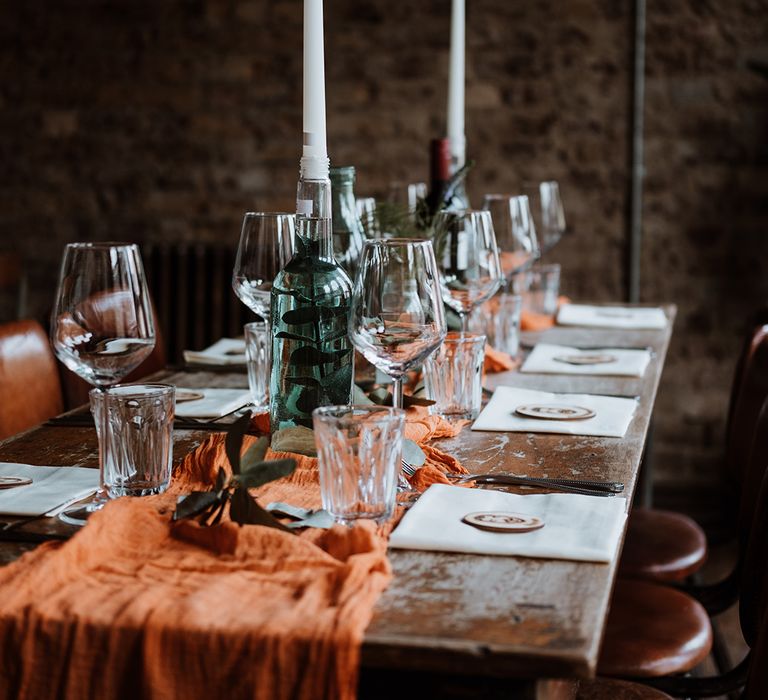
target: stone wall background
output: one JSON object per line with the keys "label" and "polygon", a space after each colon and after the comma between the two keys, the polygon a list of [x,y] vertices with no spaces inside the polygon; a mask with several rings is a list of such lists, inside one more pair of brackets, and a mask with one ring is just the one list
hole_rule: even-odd
{"label": "stone wall background", "polygon": [[[4,0],[0,6],[0,248],[21,254],[30,286],[29,313],[44,318],[51,303],[62,246],[68,241],[98,239],[222,241],[235,246],[243,210],[292,208],[300,152],[302,3],[298,0],[142,0],[23,2]],[[730,381],[746,318],[765,301],[768,210],[768,80],[749,65],[768,61],[768,0],[648,0],[646,143],[642,296],[645,302],[677,302],[680,313],[656,412],[657,480],[673,485],[715,479]],[[510,190],[523,179],[556,179],[561,183],[568,221],[574,232],[551,256],[564,264],[564,291],[577,300],[620,300],[626,292],[627,229],[633,5],[629,0],[468,0],[467,133],[470,154],[478,163],[471,175],[470,194],[478,202],[484,192]],[[326,0],[328,140],[332,162],[358,166],[358,194],[382,192],[391,179],[426,179],[428,140],[444,131],[450,0]]]}

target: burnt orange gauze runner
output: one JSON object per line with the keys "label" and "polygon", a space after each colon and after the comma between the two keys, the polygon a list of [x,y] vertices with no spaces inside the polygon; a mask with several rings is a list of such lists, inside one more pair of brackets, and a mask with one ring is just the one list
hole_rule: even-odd
{"label": "burnt orange gauze runner", "polygon": [[[241,526],[228,522],[206,529],[192,522],[170,523],[176,495],[209,484],[219,464],[226,466],[222,435],[213,435],[177,467],[169,494],[147,498],[123,498],[110,503],[67,543],[46,543],[0,571],[0,698],[81,700],[91,698],[248,698],[314,700],[320,698],[347,700],[355,697],[361,640],[377,599],[391,578],[384,535],[369,522],[326,530],[308,530],[298,536],[259,526]],[[298,456],[295,475],[260,489],[259,502],[283,501],[312,507],[319,503],[316,460]],[[420,442],[456,433],[457,428],[417,412],[411,414],[407,431]],[[422,485],[441,480],[443,471],[464,471],[452,458],[427,445],[428,465],[417,473]]]}

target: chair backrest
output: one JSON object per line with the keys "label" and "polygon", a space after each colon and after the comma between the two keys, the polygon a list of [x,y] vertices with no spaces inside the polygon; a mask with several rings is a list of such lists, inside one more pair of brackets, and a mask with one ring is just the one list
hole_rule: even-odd
{"label": "chair backrest", "polygon": [[62,391],[56,364],[47,336],[39,323],[31,319],[0,324],[0,438],[4,438],[36,425],[62,411]]}
{"label": "chair backrest", "polygon": [[740,358],[731,398],[726,443],[726,464],[728,471],[728,478],[743,488],[757,419],[764,401],[768,395],[768,325],[758,326],[749,339]]}
{"label": "chair backrest", "polygon": [[750,667],[745,691],[742,700],[765,700],[768,696],[768,614],[763,614],[757,641],[751,652]]}

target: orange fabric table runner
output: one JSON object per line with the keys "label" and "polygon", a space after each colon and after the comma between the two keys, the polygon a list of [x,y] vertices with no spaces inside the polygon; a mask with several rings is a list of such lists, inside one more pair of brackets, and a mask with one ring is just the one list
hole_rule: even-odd
{"label": "orange fabric table runner", "polygon": [[[386,528],[378,529],[370,522],[324,530],[307,530],[298,536],[259,526],[242,526],[229,522],[205,529],[190,521],[170,522],[176,495],[211,486],[218,465],[228,467],[221,433],[212,436],[178,465],[170,492],[156,497],[119,499],[110,503],[69,541],[46,543],[0,571],[0,696],[41,700],[49,698],[181,698],[350,699],[355,698],[361,641],[377,600],[392,576],[386,554]],[[429,460],[413,479],[419,489],[445,478],[444,471],[464,471],[456,460],[424,442],[457,433],[461,427],[412,409],[406,429],[407,436],[422,444]],[[277,500],[314,508],[320,504],[316,459],[291,454],[298,460],[295,474],[256,491],[262,505]]]}

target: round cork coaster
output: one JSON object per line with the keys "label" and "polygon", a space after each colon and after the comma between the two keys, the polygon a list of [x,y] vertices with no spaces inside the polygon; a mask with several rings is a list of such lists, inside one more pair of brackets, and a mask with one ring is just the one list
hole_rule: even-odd
{"label": "round cork coaster", "polygon": [[520,415],[531,418],[562,421],[585,420],[596,416],[595,411],[585,407],[556,404],[539,404],[535,405],[523,405],[516,407],[515,412]]}
{"label": "round cork coaster", "polygon": [[192,401],[199,400],[204,398],[204,393],[197,391],[188,390],[184,389],[177,389],[175,395],[175,399],[176,403],[179,403]]}
{"label": "round cork coaster", "polygon": [[24,477],[8,476],[0,476],[0,489],[8,489],[20,486],[28,485],[32,483],[32,479]]}
{"label": "round cork coaster", "polygon": [[528,532],[542,528],[545,524],[543,520],[535,516],[503,511],[491,511],[487,512],[475,512],[467,514],[462,518],[463,522],[480,530],[505,533],[521,533]]}
{"label": "round cork coaster", "polygon": [[585,354],[579,354],[575,355],[565,355],[553,357],[554,361],[575,365],[590,365],[605,364],[614,362],[617,360],[616,356],[608,354],[593,354],[589,355]]}

